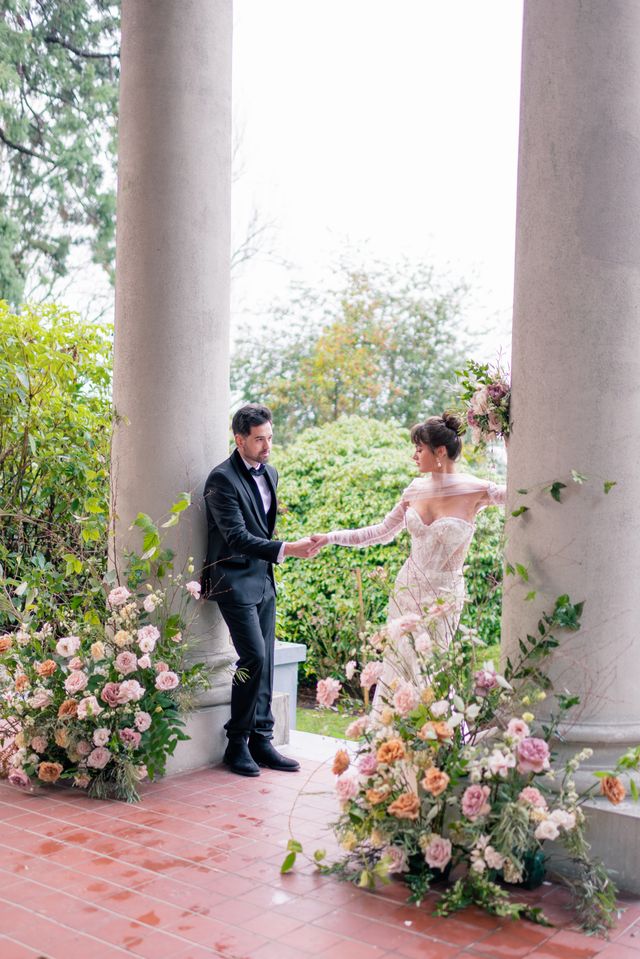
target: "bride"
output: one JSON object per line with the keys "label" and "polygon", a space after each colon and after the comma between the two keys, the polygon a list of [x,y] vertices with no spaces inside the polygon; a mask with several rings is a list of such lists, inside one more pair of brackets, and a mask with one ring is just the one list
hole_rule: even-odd
{"label": "bride", "polygon": [[403,492],[401,499],[380,523],[359,529],[333,531],[311,537],[318,546],[332,545],[360,547],[391,542],[403,529],[407,529],[411,539],[410,554],[398,573],[388,608],[388,620],[391,643],[387,644],[383,671],[376,695],[376,704],[395,677],[411,680],[419,686],[424,685],[414,646],[402,629],[394,628],[394,624],[407,617],[406,622],[430,620],[433,641],[444,647],[449,643],[458,626],[465,596],[463,566],[475,529],[475,518],[480,510],[493,505],[505,505],[505,487],[457,471],[456,464],[462,449],[462,437],[466,428],[458,416],[446,412],[441,416],[433,416],[411,428],[411,439],[415,447],[414,460],[421,474]]}

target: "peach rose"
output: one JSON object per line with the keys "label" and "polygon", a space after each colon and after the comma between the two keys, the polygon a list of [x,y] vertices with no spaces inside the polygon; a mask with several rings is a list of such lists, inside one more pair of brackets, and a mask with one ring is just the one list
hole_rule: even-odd
{"label": "peach rose", "polygon": [[606,776],[601,781],[601,792],[612,804],[616,805],[620,803],[624,800],[626,793],[624,785],[618,777],[614,776]]}
{"label": "peach rose", "polygon": [[57,664],[52,660],[48,659],[37,665],[36,670],[39,676],[47,678],[51,676],[55,672],[57,668]]}
{"label": "peach rose", "polygon": [[453,734],[453,731],[446,721],[441,721],[433,723],[434,730],[439,741],[444,741],[452,738]]}
{"label": "peach rose", "polygon": [[64,728],[59,728],[54,731],[54,739],[57,745],[62,748],[66,748],[69,743],[69,735],[68,730]]}
{"label": "peach rose", "polygon": [[53,783],[59,779],[64,767],[60,763],[50,762],[43,762],[39,764],[37,769],[38,777],[42,782]]}
{"label": "peach rose", "polygon": [[21,692],[28,688],[30,684],[29,679],[25,674],[21,674],[16,677],[15,684],[15,688],[17,692]]}
{"label": "peach rose", "polygon": [[58,710],[58,718],[75,718],[77,714],[78,705],[76,701],[72,699],[63,701]]}
{"label": "peach rose", "polygon": [[405,751],[404,746],[401,740],[396,738],[382,743],[377,750],[377,756],[378,762],[382,763],[391,764],[397,762],[405,757]]}
{"label": "peach rose", "polygon": [[377,805],[385,801],[388,796],[388,788],[381,789],[370,789],[366,791],[365,796],[366,801],[371,805]]}
{"label": "peach rose", "polygon": [[445,791],[449,783],[449,776],[441,770],[434,766],[428,768],[423,779],[422,778],[421,784],[424,789],[435,797]]}
{"label": "peach rose", "polygon": [[420,801],[417,795],[412,792],[404,792],[397,799],[388,806],[387,812],[399,819],[405,819],[414,820],[418,818],[420,810]]}
{"label": "peach rose", "polygon": [[0,637],[0,653],[5,652],[11,648],[12,644],[12,637],[9,635],[4,635]]}
{"label": "peach rose", "polygon": [[350,766],[350,757],[346,750],[339,750],[335,755],[332,769],[333,775],[341,775]]}

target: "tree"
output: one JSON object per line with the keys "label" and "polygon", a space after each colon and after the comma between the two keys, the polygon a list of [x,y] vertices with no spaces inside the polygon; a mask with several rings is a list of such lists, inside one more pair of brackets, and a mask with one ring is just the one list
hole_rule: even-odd
{"label": "tree", "polygon": [[397,269],[381,265],[369,271],[343,266],[340,287],[327,293],[304,287],[287,307],[275,309],[273,321],[260,335],[245,329],[232,361],[232,387],[240,401],[261,400],[272,408],[276,429],[288,436],[303,428],[331,421],[346,413],[394,420],[406,427],[434,412],[441,412],[449,401],[448,385],[454,378],[453,371],[466,353],[461,330],[461,305],[466,289],[462,284],[442,290],[438,285],[430,268],[404,264]]}
{"label": "tree", "polygon": [[90,244],[93,261],[112,272],[114,261],[116,127],[119,66],[119,1],[101,0],[2,0],[0,19],[0,155],[5,162],[4,187],[0,201],[0,295],[16,305],[21,300],[28,274],[46,283],[49,290],[52,282],[66,275],[74,246]]}

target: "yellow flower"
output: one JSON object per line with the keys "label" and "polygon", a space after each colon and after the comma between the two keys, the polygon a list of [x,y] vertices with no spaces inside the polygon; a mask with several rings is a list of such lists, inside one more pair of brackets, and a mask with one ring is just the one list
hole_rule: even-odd
{"label": "yellow flower", "polygon": [[119,630],[114,637],[114,642],[117,647],[122,648],[131,644],[132,640],[132,636],[128,631],[124,630]]}
{"label": "yellow flower", "polygon": [[356,835],[350,830],[345,836],[341,844],[342,848],[349,852],[353,850],[356,846],[358,841]]}
{"label": "yellow flower", "polygon": [[535,717],[533,716],[535,715],[530,712],[525,712],[522,716],[523,721],[529,724],[533,722]]}
{"label": "yellow flower", "polygon": [[421,702],[428,706],[435,701],[435,695],[432,689],[429,687],[423,690],[421,694]]}

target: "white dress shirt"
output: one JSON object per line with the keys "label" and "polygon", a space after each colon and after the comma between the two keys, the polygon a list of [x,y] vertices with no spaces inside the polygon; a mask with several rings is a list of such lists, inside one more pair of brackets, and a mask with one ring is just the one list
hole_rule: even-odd
{"label": "white dress shirt", "polygon": [[[272,504],[272,496],[269,484],[264,474],[258,475],[251,473],[251,479],[256,483],[263,505],[265,515],[267,517]],[[277,563],[281,563],[284,557],[284,552],[285,544],[282,542],[276,561]],[[248,470],[255,468],[253,464],[240,456]]]}

